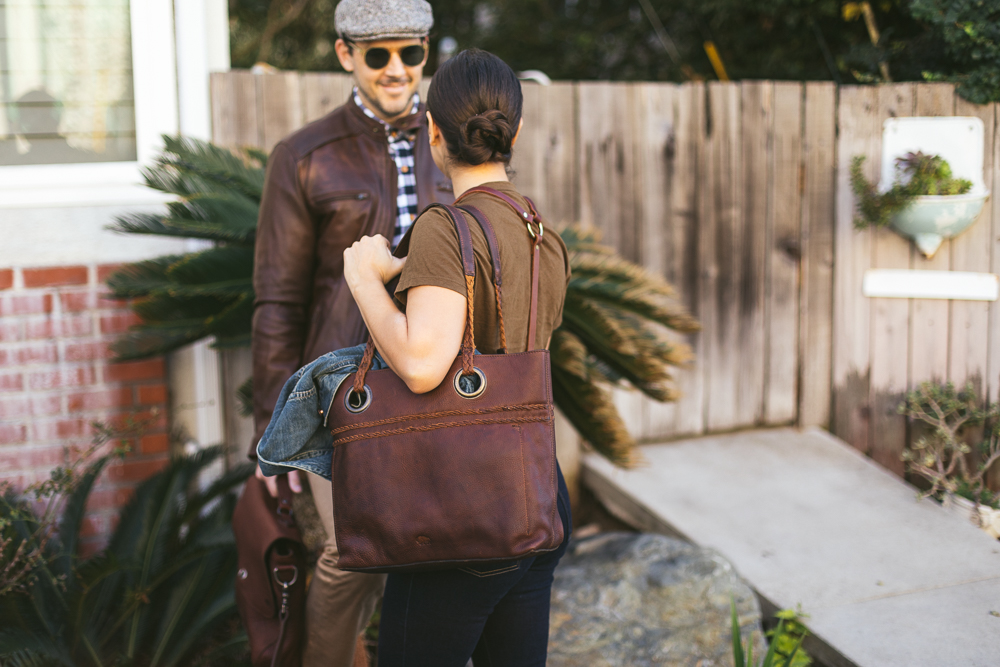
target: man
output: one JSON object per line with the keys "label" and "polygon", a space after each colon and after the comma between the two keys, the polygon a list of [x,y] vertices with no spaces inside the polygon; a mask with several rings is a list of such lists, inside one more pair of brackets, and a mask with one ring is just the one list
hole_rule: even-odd
{"label": "man", "polygon": [[[327,352],[365,342],[365,324],[343,278],[343,251],[362,236],[381,234],[395,246],[423,208],[434,201],[452,202],[450,184],[434,165],[428,145],[426,116],[416,93],[427,57],[427,36],[433,22],[430,5],[425,0],[341,0],[334,15],[339,38],[335,46],[341,64],[353,77],[356,88],[344,105],[278,143],[269,158],[257,234],[254,279],[256,299],[252,333],[255,441],[264,433],[282,385],[300,366]],[[288,480],[293,491],[301,491],[302,477],[307,477],[328,536],[307,596],[304,666],[347,667],[352,664],[356,637],[368,621],[384,585],[384,576],[338,571],[330,483],[317,476],[291,472]],[[264,478],[258,470],[273,495],[277,494],[275,478]]]}

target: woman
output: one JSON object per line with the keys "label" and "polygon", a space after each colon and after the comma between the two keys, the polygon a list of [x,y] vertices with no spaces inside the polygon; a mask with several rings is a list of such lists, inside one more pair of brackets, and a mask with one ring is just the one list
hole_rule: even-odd
{"label": "woman", "polygon": [[[476,667],[545,665],[547,647],[550,592],[554,569],[565,549],[570,532],[569,497],[560,471],[558,504],[566,538],[559,549],[542,555],[490,566],[388,575],[379,631],[379,666],[465,667],[471,655]],[[527,210],[528,204],[509,182],[506,171],[521,124],[522,94],[516,74],[495,55],[468,49],[446,62],[434,75],[427,98],[429,141],[436,165],[451,179],[458,204],[475,205],[490,219],[498,237],[503,289],[503,307],[508,353],[527,350],[532,242],[524,223],[510,207],[495,196],[470,189],[483,184],[506,194]],[[466,288],[457,236],[453,224],[441,209],[429,209],[413,224],[406,260],[390,256],[388,240],[380,236],[363,238],[344,252],[345,278],[380,353],[389,367],[416,393],[427,392],[439,385],[458,354],[466,321]],[[569,270],[566,249],[558,235],[549,232],[541,245],[540,280],[535,348],[546,347],[552,332],[560,323]],[[476,260],[474,341],[480,353],[497,353],[499,341],[490,255],[482,229],[469,217]],[[399,274],[395,295],[406,308],[401,313],[383,286]]]}

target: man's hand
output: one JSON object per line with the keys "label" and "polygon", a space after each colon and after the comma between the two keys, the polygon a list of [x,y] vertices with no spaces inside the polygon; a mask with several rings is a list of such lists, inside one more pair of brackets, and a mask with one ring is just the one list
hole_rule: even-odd
{"label": "man's hand", "polygon": [[344,274],[346,282],[353,292],[357,285],[366,281],[378,280],[381,284],[385,284],[400,273],[405,262],[405,258],[397,258],[391,255],[389,241],[381,235],[374,236],[365,236],[344,251]]}
{"label": "man's hand", "polygon": [[[255,477],[264,482],[270,495],[275,498],[278,496],[277,481],[277,476],[265,476],[259,466],[255,469]],[[289,485],[291,489],[294,493],[299,493],[303,490],[298,470],[292,470],[287,473]]]}

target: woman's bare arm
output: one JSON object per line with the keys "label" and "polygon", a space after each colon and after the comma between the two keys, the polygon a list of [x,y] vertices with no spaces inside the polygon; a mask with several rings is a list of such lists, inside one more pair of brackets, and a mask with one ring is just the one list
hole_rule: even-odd
{"label": "woman's bare arm", "polygon": [[414,393],[424,393],[438,386],[458,354],[464,332],[467,306],[466,297],[450,289],[434,286],[419,286],[408,289],[406,313],[401,313],[384,287],[385,283],[400,273],[405,261],[391,256],[388,241],[380,235],[363,238],[344,251],[344,276],[379,351],[388,365]]}

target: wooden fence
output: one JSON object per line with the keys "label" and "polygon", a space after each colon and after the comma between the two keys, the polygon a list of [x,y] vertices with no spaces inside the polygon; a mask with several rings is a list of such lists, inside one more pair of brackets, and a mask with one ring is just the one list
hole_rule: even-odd
{"label": "wooden fence", "polygon": [[[861,296],[862,273],[869,267],[998,271],[996,216],[992,199],[977,224],[928,261],[893,232],[854,231],[847,169],[852,155],[866,155],[869,177],[879,173],[881,122],[889,116],[974,114],[986,123],[986,183],[996,190],[995,107],[972,105],[956,97],[950,84],[911,84],[838,88],[831,83],[758,82],[732,83],[583,83],[525,84],[524,126],[513,164],[519,189],[533,198],[550,221],[594,227],[625,256],[667,277],[703,324],[703,333],[690,337],[698,361],[678,374],[684,398],[672,405],[653,404],[633,393],[619,392],[619,406],[637,437],[647,440],[773,424],[824,425],[896,472],[908,425],[894,411],[904,390],[925,379],[971,380],[996,399],[1000,369],[1000,309],[985,302],[871,299]],[[271,148],[281,137],[346,101],[351,83],[345,75],[229,72],[212,77],[214,136],[216,143]]]}

